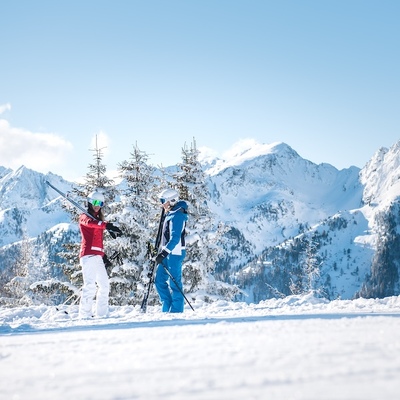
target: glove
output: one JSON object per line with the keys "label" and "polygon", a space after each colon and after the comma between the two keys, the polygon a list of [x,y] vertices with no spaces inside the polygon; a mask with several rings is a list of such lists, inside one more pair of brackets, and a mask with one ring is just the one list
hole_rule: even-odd
{"label": "glove", "polygon": [[104,253],[103,260],[104,264],[106,269],[112,267],[112,263],[111,262],[105,254]]}
{"label": "glove", "polygon": [[106,229],[114,239],[118,237],[118,236],[122,236],[122,231],[116,226],[111,223],[108,222],[106,225]]}
{"label": "glove", "polygon": [[170,254],[165,250],[162,250],[157,256],[155,261],[156,261],[157,264],[162,264],[163,260]]}

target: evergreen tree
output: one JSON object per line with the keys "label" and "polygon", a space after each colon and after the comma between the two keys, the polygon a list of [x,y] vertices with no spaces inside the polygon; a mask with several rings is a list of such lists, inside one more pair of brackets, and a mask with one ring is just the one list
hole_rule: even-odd
{"label": "evergreen tree", "polygon": [[176,188],[180,194],[180,198],[187,201],[189,206],[189,219],[186,228],[187,235],[186,239],[187,249],[187,255],[183,264],[183,279],[186,290],[194,296],[203,294],[205,300],[209,300],[211,296],[222,296],[230,299],[238,292],[237,288],[221,282],[217,282],[212,275],[217,261],[220,255],[221,249],[218,244],[226,230],[225,226],[217,221],[208,206],[207,202],[210,197],[204,172],[198,159],[199,155],[194,138],[189,149],[185,144],[182,150],[182,163],[178,164],[178,172],[172,176],[176,183]]}
{"label": "evergreen tree", "polygon": [[319,288],[320,268],[322,263],[318,254],[318,243],[316,239],[316,233],[310,238],[304,237],[305,247],[305,252],[304,273],[305,281],[304,288],[306,292],[312,292],[316,293],[319,291],[318,286]]}
{"label": "evergreen tree", "polygon": [[392,203],[387,211],[379,213],[376,217],[377,247],[375,254],[372,261],[371,272],[357,296],[368,298],[381,298],[394,295],[399,292],[400,258],[400,235],[397,228],[400,224],[400,204],[396,203]]}
{"label": "evergreen tree", "polygon": [[119,265],[114,265],[111,275],[112,291],[111,296],[113,304],[140,304],[146,275],[142,272],[147,270],[148,262],[147,252],[148,248],[147,243],[151,235],[151,231],[155,218],[155,211],[158,205],[157,194],[157,179],[154,175],[156,169],[148,164],[149,156],[138,148],[137,143],[130,154],[130,159],[119,164],[119,172],[125,187],[120,196],[120,201],[112,205],[112,211],[110,215],[124,232],[124,236],[110,243],[109,246],[120,259]]}
{"label": "evergreen tree", "polygon": [[[83,282],[82,270],[79,264],[80,243],[74,243],[70,242],[63,244],[64,251],[57,253],[63,260],[61,267],[66,280],[59,282],[59,291],[63,296],[63,301],[66,301],[71,304],[75,304],[79,301]],[[59,263],[53,267],[60,267]]]}
{"label": "evergreen tree", "polygon": [[29,287],[33,280],[30,272],[31,270],[30,265],[32,261],[33,246],[28,237],[24,235],[24,238],[17,248],[17,252],[10,270],[9,271],[9,281],[4,286],[4,291],[3,293],[8,300],[6,302],[4,297],[2,301],[8,305],[30,305],[31,303],[28,295]]}
{"label": "evergreen tree", "polygon": [[[82,203],[85,203],[89,194],[95,190],[100,190],[103,194],[105,198],[105,208],[109,207],[111,203],[113,203],[117,195],[117,192],[114,180],[110,178],[106,175],[107,170],[106,166],[103,162],[103,148],[99,148],[97,141],[97,134],[95,148],[90,150],[93,152],[93,162],[88,165],[88,170],[85,176],[83,185],[78,184],[74,187],[73,192],[80,199]],[[80,214],[80,211],[75,209],[76,213]]]}

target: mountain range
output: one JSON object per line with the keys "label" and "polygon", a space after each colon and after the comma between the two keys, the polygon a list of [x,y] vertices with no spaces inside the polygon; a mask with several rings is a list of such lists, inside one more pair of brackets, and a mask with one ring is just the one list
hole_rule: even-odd
{"label": "mountain range", "polygon": [[[359,296],[373,297],[399,294],[399,267],[396,250],[399,233],[396,228],[400,222],[398,211],[400,188],[400,141],[389,149],[381,147],[362,169],[355,167],[338,170],[330,164],[316,164],[304,159],[286,143],[261,144],[252,142],[246,147],[241,146],[226,159],[203,159],[202,166],[207,178],[209,193],[208,205],[215,218],[224,223],[229,229],[221,246],[222,253],[215,270],[216,278],[236,284],[242,289],[241,300],[252,302],[308,290],[312,290],[330,299],[336,298],[349,299]],[[15,245],[27,240],[33,247],[39,267],[50,260],[57,260],[57,253],[66,240],[79,240],[79,234],[57,193],[45,184],[46,179],[66,193],[73,184],[52,173],[44,175],[21,166],[15,171],[0,166],[0,271],[6,271],[15,260]],[[389,252],[392,256],[386,265],[382,257]]]}

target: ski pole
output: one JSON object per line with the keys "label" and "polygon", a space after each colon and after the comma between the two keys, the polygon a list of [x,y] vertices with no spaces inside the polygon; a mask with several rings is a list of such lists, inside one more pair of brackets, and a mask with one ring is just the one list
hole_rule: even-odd
{"label": "ski pole", "polygon": [[166,272],[172,280],[190,307],[193,311],[195,311],[192,306],[191,304],[183,292],[183,291],[177,283],[175,279],[172,275],[168,269],[163,262],[162,264],[161,264]]}
{"label": "ski pole", "polygon": [[[149,281],[145,292],[143,298],[141,305],[141,310],[144,314],[147,309],[147,305],[151,289],[154,282],[154,273],[156,268],[156,264],[154,260],[150,260],[150,268],[148,273]],[[159,246],[161,241],[162,235],[162,231],[165,215],[165,211],[166,210],[162,209],[156,239],[154,248],[152,250],[149,242],[148,245],[148,252],[150,259],[155,255],[151,253],[154,253]]]}
{"label": "ski pole", "polygon": [[[73,305],[77,303],[81,296],[79,292],[81,292],[81,288],[78,293],[75,292],[71,295],[61,304],[62,306],[66,305],[69,300],[71,300],[75,295],[76,297],[76,299],[69,305]],[[60,306],[56,306],[56,310],[59,311],[61,311],[62,310],[58,307]],[[66,314],[70,314],[65,310],[62,311]]]}

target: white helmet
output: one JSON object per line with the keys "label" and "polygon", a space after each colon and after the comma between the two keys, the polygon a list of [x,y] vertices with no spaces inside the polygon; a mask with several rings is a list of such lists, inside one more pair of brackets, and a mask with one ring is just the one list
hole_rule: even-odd
{"label": "white helmet", "polygon": [[103,207],[104,205],[104,195],[100,192],[96,190],[89,194],[88,198],[88,202],[94,206],[98,206]]}
{"label": "white helmet", "polygon": [[166,189],[162,191],[159,196],[161,203],[163,204],[169,201],[172,206],[178,202],[179,200],[179,196],[178,192],[174,189]]}

